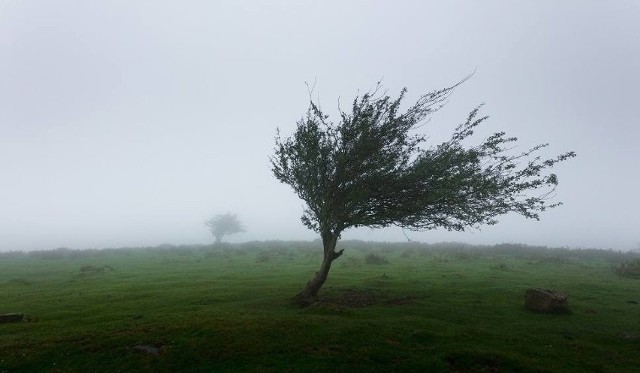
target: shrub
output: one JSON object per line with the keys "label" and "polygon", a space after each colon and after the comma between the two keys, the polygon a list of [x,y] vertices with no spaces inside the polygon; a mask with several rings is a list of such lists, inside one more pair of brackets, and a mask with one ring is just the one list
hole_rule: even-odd
{"label": "shrub", "polygon": [[498,270],[508,270],[509,268],[510,267],[506,264],[504,263],[501,263],[491,266],[491,269]]}
{"label": "shrub", "polygon": [[257,258],[257,262],[260,263],[266,262],[270,260],[271,258],[271,253],[267,251],[262,251],[258,253]]}
{"label": "shrub", "polygon": [[80,268],[81,275],[83,276],[89,274],[93,274],[102,273],[106,270],[112,271],[116,270],[111,266],[109,265],[105,265],[101,267],[99,267],[92,265],[85,265]]}
{"label": "shrub", "polygon": [[434,261],[437,263],[447,263],[449,262],[449,258],[445,255],[438,255],[434,257]]}
{"label": "shrub", "polygon": [[630,259],[626,261],[621,263],[617,266],[614,266],[614,270],[617,274],[625,277],[640,278],[640,258],[636,258],[634,259]]}
{"label": "shrub", "polygon": [[371,253],[367,255],[366,254],[365,260],[366,264],[381,265],[387,264],[389,263],[387,259],[385,257],[378,254]]}

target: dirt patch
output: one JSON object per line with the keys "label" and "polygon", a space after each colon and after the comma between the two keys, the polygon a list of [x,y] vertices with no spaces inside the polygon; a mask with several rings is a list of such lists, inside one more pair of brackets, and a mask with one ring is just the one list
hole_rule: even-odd
{"label": "dirt patch", "polygon": [[366,288],[362,289],[354,288],[349,288],[328,297],[321,298],[317,303],[324,305],[328,308],[339,310],[346,308],[357,308],[375,305],[392,305],[390,306],[402,305],[414,303],[417,298],[413,296],[406,295],[394,297],[389,297],[383,294],[377,289]]}
{"label": "dirt patch", "polygon": [[308,307],[314,309],[330,311],[337,312],[341,312],[347,310],[347,307],[344,306],[333,302],[327,301],[318,301],[312,303],[308,305]]}
{"label": "dirt patch", "polygon": [[372,289],[349,289],[335,299],[334,302],[349,307],[364,307],[376,304],[381,303],[382,299],[380,292]]}

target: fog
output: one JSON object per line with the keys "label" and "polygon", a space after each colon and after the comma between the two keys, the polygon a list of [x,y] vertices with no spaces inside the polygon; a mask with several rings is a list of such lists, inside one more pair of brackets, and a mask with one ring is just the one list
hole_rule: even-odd
{"label": "fog", "polygon": [[546,156],[573,150],[579,155],[554,169],[560,180],[556,195],[565,205],[542,214],[540,222],[514,215],[501,216],[499,225],[464,232],[351,229],[342,238],[397,241],[409,239],[426,242],[459,241],[476,244],[515,242],[536,245],[630,249],[640,248],[638,181],[640,127],[637,114],[640,61],[640,1],[538,1],[534,2],[476,1],[186,1],[0,1],[0,250],[29,250],[62,247],[89,248],[214,242],[203,221],[218,213],[233,212],[244,223],[248,232],[228,237],[232,241],[317,238],[299,222],[303,204],[289,187],[274,179],[269,164],[276,128],[289,135],[309,105],[306,82],[315,83],[314,95],[329,113],[335,114],[338,101],[346,103],[381,80],[391,96],[408,87],[407,104],[429,91],[451,85],[475,70],[474,76],[455,91],[448,104],[423,128],[433,144],[445,139],[476,105],[485,103],[481,113],[491,116],[476,137],[502,130],[519,138],[519,151],[547,141]]}

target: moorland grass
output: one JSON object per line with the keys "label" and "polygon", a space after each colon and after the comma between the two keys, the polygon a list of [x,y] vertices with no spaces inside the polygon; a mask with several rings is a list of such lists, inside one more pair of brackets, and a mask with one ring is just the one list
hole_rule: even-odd
{"label": "moorland grass", "polygon": [[[111,372],[122,371],[457,371],[568,371],[633,372],[640,366],[640,284],[637,278],[619,275],[614,268],[639,258],[636,254],[594,250],[547,249],[518,245],[478,247],[456,244],[399,244],[344,242],[345,255],[335,263],[318,303],[304,309],[293,306],[290,298],[300,290],[320,264],[322,250],[317,242],[255,242],[246,244],[76,251],[64,249],[27,253],[0,253],[0,313],[26,313],[26,322],[0,325],[0,372],[31,371]],[[531,287],[551,288],[568,294],[571,314],[555,315],[532,313],[523,307],[524,290]],[[384,265],[366,263],[371,255],[386,259]]]}

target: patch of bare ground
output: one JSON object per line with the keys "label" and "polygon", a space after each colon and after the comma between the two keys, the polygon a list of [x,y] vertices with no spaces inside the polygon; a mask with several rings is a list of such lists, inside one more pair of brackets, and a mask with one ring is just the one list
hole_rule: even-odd
{"label": "patch of bare ground", "polygon": [[358,308],[376,305],[385,305],[396,306],[414,303],[418,297],[405,295],[390,297],[381,293],[379,290],[367,288],[362,289],[354,288],[351,288],[338,292],[330,297],[320,298],[315,304],[316,307],[331,308],[329,309],[340,310],[346,308]]}

